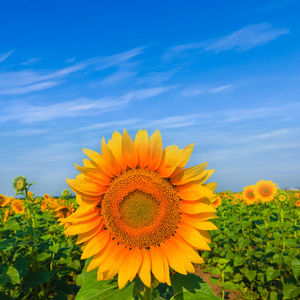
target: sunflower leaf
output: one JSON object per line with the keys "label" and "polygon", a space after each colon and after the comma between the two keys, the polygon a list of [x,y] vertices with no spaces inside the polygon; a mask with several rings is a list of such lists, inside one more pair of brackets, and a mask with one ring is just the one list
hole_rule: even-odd
{"label": "sunflower leaf", "polygon": [[203,281],[202,279],[197,276],[192,274],[184,275],[177,273],[171,278],[172,287],[174,290],[174,295],[171,300],[203,300],[209,299],[214,300],[221,299],[215,296],[208,284]]}
{"label": "sunflower leaf", "polygon": [[95,300],[99,299],[104,300],[120,300],[118,299],[127,300],[133,300],[133,291],[135,284],[130,284],[126,287],[120,290],[118,286],[118,282],[114,280],[105,280],[97,281],[97,268],[89,273],[84,282],[75,299],[78,300]]}

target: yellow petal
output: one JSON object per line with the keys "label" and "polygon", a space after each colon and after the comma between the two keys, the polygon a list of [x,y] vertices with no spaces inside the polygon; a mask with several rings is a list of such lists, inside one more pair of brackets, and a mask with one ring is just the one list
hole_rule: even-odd
{"label": "yellow petal", "polygon": [[90,180],[69,179],[65,179],[70,187],[74,192],[79,194],[81,197],[86,198],[90,200],[98,200],[101,195],[106,191],[106,187],[105,187]]}
{"label": "yellow petal", "polygon": [[127,129],[124,129],[123,134],[122,144],[122,148],[124,160],[127,165],[128,166],[133,169],[137,166],[138,160],[136,147],[130,136],[126,130]]}
{"label": "yellow petal", "polygon": [[181,201],[179,205],[180,210],[181,210],[186,213],[191,214],[196,214],[204,212],[216,212],[216,209],[210,205],[202,203],[197,203],[191,202],[191,204],[188,203],[190,202],[185,201]]}
{"label": "yellow petal", "polygon": [[70,222],[76,223],[89,220],[95,217],[95,216],[99,216],[100,208],[95,208],[94,210],[83,216],[79,217],[74,217],[74,214],[71,215],[63,220],[63,223]]}
{"label": "yellow petal", "polygon": [[218,229],[212,222],[208,221],[198,221],[189,217],[185,214],[183,214],[185,213],[181,214],[181,222],[183,222],[197,229],[204,230],[214,230]]}
{"label": "yellow petal", "polygon": [[181,185],[189,182],[192,181],[202,180],[203,183],[213,172],[214,170],[205,170],[207,163],[202,163],[202,164],[182,170],[178,172],[176,172],[175,177],[173,173],[171,180],[172,184],[177,185]]}
{"label": "yellow petal", "polygon": [[161,134],[159,130],[155,130],[153,134],[150,138],[150,154],[149,158],[148,167],[150,170],[157,170],[161,162],[163,150],[163,146],[162,141]]}
{"label": "yellow petal", "polygon": [[89,178],[95,181],[101,185],[106,186],[110,184],[110,177],[109,177],[99,169],[95,168],[85,167],[80,166],[76,164],[74,164],[77,170],[85,175]]}
{"label": "yellow petal", "polygon": [[181,261],[183,263],[184,269],[190,273],[194,273],[195,271],[195,270],[190,260],[188,259],[186,255],[181,248],[180,248],[175,244],[168,240],[167,246],[170,250],[172,253],[176,253],[177,255],[177,259]]}
{"label": "yellow petal", "polygon": [[108,165],[107,167],[107,163],[105,160],[102,155],[95,151],[89,149],[83,148],[83,152],[96,164],[98,168],[108,176],[111,177],[113,177],[113,175],[110,171]]}
{"label": "yellow petal", "polygon": [[157,280],[163,283],[167,282],[166,281],[164,265],[164,262],[160,248],[158,247],[151,246],[149,252],[149,253],[151,260],[151,266],[153,275],[155,276]]}
{"label": "yellow petal", "polygon": [[102,226],[102,221],[101,217],[97,216],[96,217],[90,220],[81,222],[79,224],[73,225],[66,229],[64,233],[70,235],[74,235],[84,233],[89,231],[98,226],[98,227]]}
{"label": "yellow petal", "polygon": [[107,230],[103,230],[97,234],[91,239],[88,242],[82,254],[81,259],[85,259],[92,256],[100,251],[105,247],[108,242],[109,238],[109,234]]}
{"label": "yellow petal", "polygon": [[193,247],[196,249],[201,250],[211,250],[207,243],[201,234],[194,228],[186,224],[182,223],[180,223],[177,230],[177,233]]}
{"label": "yellow petal", "polygon": [[151,272],[150,274],[151,266],[151,262],[149,252],[144,248],[141,249],[142,255],[142,262],[140,267],[138,271],[139,276],[141,280],[146,286],[150,288],[151,284]]}
{"label": "yellow petal", "polygon": [[182,275],[187,275],[186,269],[185,269],[184,265],[178,256],[178,254],[176,251],[172,251],[170,247],[169,248],[169,244],[168,239],[165,243],[161,243],[160,246],[166,255],[167,258],[170,266],[172,268],[179,273],[184,274]]}
{"label": "yellow petal", "polygon": [[188,243],[178,236],[174,235],[176,236],[170,238],[170,242],[174,244],[183,251],[189,260],[195,263],[201,263],[205,262],[203,260],[198,253],[198,252],[193,249]]}
{"label": "yellow petal", "polygon": [[210,198],[215,196],[213,192],[204,186],[200,184],[201,185],[197,184],[196,184],[191,183],[180,186],[178,186],[176,187],[179,192],[177,194],[181,199],[193,201],[191,200],[197,200],[204,197]]}
{"label": "yellow petal", "polygon": [[122,145],[122,135],[118,132],[114,132],[112,136],[112,139],[109,140],[107,145],[109,147],[117,161],[120,167],[122,172],[124,172],[126,169],[126,165],[123,158]]}
{"label": "yellow petal", "polygon": [[164,252],[160,247],[159,251],[160,250],[163,260],[163,264],[165,276],[165,280],[168,285],[171,286],[170,275],[169,264],[166,256]]}
{"label": "yellow petal", "polygon": [[217,215],[215,213],[211,212],[203,212],[205,213],[193,214],[186,214],[186,216],[188,216],[190,218],[194,219],[198,221],[205,221],[213,218],[217,218]]}
{"label": "yellow petal", "polygon": [[119,165],[112,152],[106,144],[104,137],[103,136],[101,146],[101,150],[103,158],[106,162],[106,164],[109,169],[109,170],[113,175],[117,176],[120,174],[121,170]]}
{"label": "yellow petal", "polygon": [[104,226],[99,226],[87,232],[79,234],[77,239],[76,244],[80,244],[85,242],[89,240],[99,232],[103,227]]}
{"label": "yellow petal", "polygon": [[217,186],[217,183],[213,182],[215,183],[211,183],[203,184],[203,186],[204,186],[213,192]]}
{"label": "yellow petal", "polygon": [[149,154],[149,140],[147,130],[143,130],[141,129],[137,132],[134,143],[136,146],[138,158],[138,165],[139,165],[141,169],[143,169],[147,166]]}
{"label": "yellow petal", "polygon": [[139,269],[142,261],[142,257],[141,250],[138,248],[133,248],[133,249],[127,251],[126,259],[124,260],[119,272],[118,279],[119,287],[120,289],[126,284],[128,280],[131,281],[133,280]]}

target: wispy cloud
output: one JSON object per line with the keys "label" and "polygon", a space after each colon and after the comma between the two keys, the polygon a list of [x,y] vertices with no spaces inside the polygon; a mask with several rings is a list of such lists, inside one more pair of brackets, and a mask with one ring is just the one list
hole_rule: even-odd
{"label": "wispy cloud", "polygon": [[33,65],[39,61],[41,59],[39,58],[31,58],[26,61],[20,63],[23,65]]}
{"label": "wispy cloud", "polygon": [[117,110],[121,109],[132,101],[137,100],[141,100],[155,96],[168,90],[173,87],[156,87],[158,88],[143,89],[132,91],[118,97],[108,97],[95,100],[86,98],[80,98],[64,102],[41,106],[34,106],[29,104],[17,105],[12,104],[12,105],[5,108],[0,118],[0,122],[4,122],[14,120],[20,120],[21,122],[30,123],[47,121],[60,118],[69,118],[81,115],[94,114],[98,114],[113,110]]}
{"label": "wispy cloud", "polygon": [[214,88],[210,90],[210,93],[217,93],[222,91],[227,90],[233,87],[233,85],[225,85],[221,86]]}
{"label": "wispy cloud", "polygon": [[0,63],[4,61],[9,57],[10,57],[13,52],[13,50],[10,51],[5,53],[0,54]]}
{"label": "wispy cloud", "polygon": [[47,133],[50,130],[46,129],[42,129],[26,128],[28,129],[24,129],[9,131],[5,131],[0,133],[0,137],[8,137],[6,136],[13,137],[21,137],[38,135]]}
{"label": "wispy cloud", "polygon": [[180,94],[185,97],[192,97],[197,96],[200,94],[217,93],[230,89],[234,87],[234,85],[230,84],[226,84],[228,85],[224,85],[215,87],[193,87],[187,88]]}
{"label": "wispy cloud", "polygon": [[[63,79],[69,75],[85,69],[89,71],[102,70],[125,62],[142,53],[144,48],[140,47],[131,50],[110,56],[104,57],[98,57],[78,62],[71,66],[55,70],[38,70],[6,71],[0,72],[0,94],[5,95],[9,95],[24,94],[49,88],[60,84],[64,82]],[[11,55],[12,51],[0,56],[0,63],[2,61]],[[28,62],[22,64],[30,64],[30,59]]]}
{"label": "wispy cloud", "polygon": [[258,24],[252,24],[245,27],[228,35],[223,36],[216,38],[211,39],[204,41],[171,47],[163,57],[165,59],[170,59],[179,55],[183,55],[189,52],[195,51],[199,53],[199,51],[203,53],[208,52],[213,54],[217,54],[223,51],[233,50],[239,52],[249,50],[255,47],[261,46],[266,44],[271,41],[276,39],[282,35],[288,34],[289,30],[286,28],[273,28],[271,24],[267,23],[262,23]]}

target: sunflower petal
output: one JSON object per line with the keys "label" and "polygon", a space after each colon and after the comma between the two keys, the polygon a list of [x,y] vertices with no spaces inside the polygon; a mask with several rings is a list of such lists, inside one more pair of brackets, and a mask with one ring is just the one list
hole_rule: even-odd
{"label": "sunflower petal", "polygon": [[151,170],[156,170],[159,166],[161,162],[163,150],[163,146],[162,141],[161,134],[159,130],[155,130],[153,134],[150,138],[150,152],[148,165],[148,169]]}
{"label": "sunflower petal", "polygon": [[106,231],[108,230],[104,230],[100,232],[99,233],[89,240],[82,254],[81,259],[85,259],[91,256],[92,256],[100,251],[105,247],[108,242],[109,238],[109,233]]}
{"label": "sunflower petal", "polygon": [[107,186],[110,182],[110,177],[109,177],[104,173],[98,169],[97,168],[83,167],[76,164],[74,164],[77,170],[85,175],[89,178],[96,181],[101,185]]}
{"label": "sunflower petal", "polygon": [[177,186],[177,190],[179,191],[177,194],[181,199],[193,201],[191,200],[197,200],[203,197],[205,197],[210,198],[215,197],[214,193],[210,190],[202,185],[196,184],[190,183],[192,184],[186,184],[182,186]]}
{"label": "sunflower petal", "polygon": [[184,212],[190,214],[196,214],[204,212],[216,212],[217,210],[213,207],[210,205],[202,203],[197,203],[191,202],[191,205],[189,202],[185,201],[181,201],[179,205],[180,209]]}
{"label": "sunflower petal", "polygon": [[214,230],[218,229],[212,222],[208,221],[198,221],[189,217],[185,214],[183,213],[181,216],[181,221],[186,224],[191,225],[189,226],[193,227],[197,229],[204,230]]}
{"label": "sunflower petal", "polygon": [[166,281],[165,270],[164,266],[164,262],[160,248],[158,247],[151,246],[149,252],[151,260],[151,266],[153,275],[155,276],[157,280],[163,283],[167,282]]}
{"label": "sunflower petal", "polygon": [[186,224],[182,223],[180,223],[177,230],[177,233],[193,247],[196,249],[203,250],[211,250],[204,238],[196,229]]}
{"label": "sunflower petal", "polygon": [[138,271],[139,276],[142,281],[146,286],[150,288],[151,284],[151,272],[150,274],[151,266],[151,262],[149,252],[144,248],[141,249],[142,255],[142,262],[140,267]]}
{"label": "sunflower petal", "polygon": [[81,222],[79,224],[73,225],[67,228],[64,233],[70,235],[74,235],[84,233],[89,231],[97,227],[98,225],[98,227],[102,226],[102,221],[101,217],[97,216],[96,217],[90,220]]}
{"label": "sunflower petal", "polygon": [[121,171],[120,166],[119,166],[117,161],[112,152],[107,145],[103,136],[101,146],[101,150],[103,158],[105,161],[109,170],[112,174],[117,176],[119,175]]}
{"label": "sunflower petal", "polygon": [[137,150],[135,145],[131,138],[126,129],[124,129],[123,134],[122,144],[122,148],[124,160],[129,167],[133,169],[137,166],[138,160],[137,154]]}
{"label": "sunflower petal", "polygon": [[120,167],[122,172],[124,172],[126,169],[126,165],[123,158],[122,145],[122,135],[118,132],[117,131],[112,134],[112,139],[109,140],[107,145],[112,152]]}
{"label": "sunflower petal", "polygon": [[136,146],[138,158],[138,163],[141,169],[143,169],[147,166],[149,153],[149,140],[147,130],[143,130],[141,129],[137,132],[134,143]]}

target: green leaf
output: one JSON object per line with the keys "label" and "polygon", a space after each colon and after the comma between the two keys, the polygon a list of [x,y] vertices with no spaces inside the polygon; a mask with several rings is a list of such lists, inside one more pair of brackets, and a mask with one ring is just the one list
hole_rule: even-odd
{"label": "green leaf", "polygon": [[51,253],[43,252],[39,254],[38,254],[36,259],[38,260],[36,261],[43,261],[50,257],[51,255]]}
{"label": "green leaf", "polygon": [[272,291],[270,294],[270,300],[278,300],[278,293],[276,291]]}
{"label": "green leaf", "polygon": [[171,278],[172,287],[174,290],[174,296],[170,299],[183,300],[205,300],[209,299],[214,300],[220,299],[215,296],[208,284],[204,282],[201,278],[197,276],[192,274],[184,275],[177,273]]}
{"label": "green leaf", "polygon": [[212,285],[213,284],[218,284],[220,280],[220,278],[214,277],[210,277],[209,279]]}
{"label": "green leaf", "polygon": [[288,247],[295,247],[299,246],[298,240],[294,238],[295,239],[288,239],[285,241],[285,245]]}
{"label": "green leaf", "polygon": [[273,261],[279,265],[283,264],[282,263],[282,259],[281,255],[277,254],[274,254],[273,259]]}
{"label": "green leaf", "polygon": [[295,286],[292,284],[286,284],[285,286],[284,284],[283,290],[283,294],[285,298],[289,299],[297,297],[300,293],[300,287]]}
{"label": "green leaf", "polygon": [[2,228],[0,228],[0,231],[11,230],[20,230],[20,226],[19,224],[16,220],[12,219],[13,220],[9,220],[4,224],[6,225]]}
{"label": "green leaf", "polygon": [[274,270],[274,268],[272,267],[268,267],[266,271],[267,281],[270,281],[274,279],[279,276],[280,272],[279,270]]}
{"label": "green leaf", "polygon": [[120,290],[118,284],[116,280],[107,280],[97,281],[97,269],[91,271],[88,276],[84,282],[75,299],[78,300],[94,300],[98,299],[105,300],[105,299],[110,300],[133,300],[133,295],[134,283],[129,284],[127,287]]}
{"label": "green leaf", "polygon": [[238,284],[233,283],[233,282],[228,281],[226,282],[221,283],[221,286],[226,289],[228,290],[232,290],[234,291],[239,289],[240,285]]}
{"label": "green leaf", "polygon": [[293,274],[295,277],[296,279],[300,274],[300,260],[294,259],[291,264]]}
{"label": "green leaf", "polygon": [[245,276],[247,277],[250,282],[256,277],[256,271],[254,270],[251,271],[249,270],[245,272]]}
{"label": "green leaf", "polygon": [[25,277],[27,273],[27,270],[29,266],[29,263],[27,259],[22,256],[18,256],[16,259],[14,266],[18,271],[20,276],[21,277]]}
{"label": "green leaf", "polygon": [[86,272],[86,270],[89,264],[92,259],[92,257],[88,258],[85,262],[85,264],[83,269],[80,275],[78,275],[76,282],[77,285],[82,286],[84,282],[90,273],[91,272]]}
{"label": "green leaf", "polygon": [[240,256],[236,256],[234,260],[234,266],[240,266],[244,264],[246,260],[246,259]]}
{"label": "green leaf", "polygon": [[10,278],[10,282],[13,284],[20,284],[20,278],[19,273],[17,269],[11,266],[9,266],[7,272],[6,270],[6,275]]}
{"label": "green leaf", "polygon": [[53,246],[49,246],[49,250],[55,253],[55,255],[58,251],[60,247],[60,246],[58,243]]}
{"label": "green leaf", "polygon": [[55,276],[56,272],[55,270],[52,270],[48,272],[46,271],[32,272],[28,272],[27,276],[24,278],[24,282],[23,284],[26,290],[29,291],[31,287],[32,288],[39,286],[41,284],[46,283],[52,278]]}

